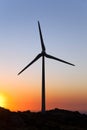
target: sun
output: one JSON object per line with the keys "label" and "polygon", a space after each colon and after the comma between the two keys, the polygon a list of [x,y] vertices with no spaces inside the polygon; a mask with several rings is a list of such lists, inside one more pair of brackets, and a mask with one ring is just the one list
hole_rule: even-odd
{"label": "sun", "polygon": [[2,94],[0,94],[0,107],[5,107],[6,105],[6,99],[4,95]]}

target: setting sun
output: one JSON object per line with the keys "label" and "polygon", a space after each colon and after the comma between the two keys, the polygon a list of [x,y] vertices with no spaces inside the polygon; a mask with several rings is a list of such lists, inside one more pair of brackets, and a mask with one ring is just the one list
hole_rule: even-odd
{"label": "setting sun", "polygon": [[0,107],[1,107],[13,110],[15,106],[14,104],[13,106],[14,100],[13,102],[13,98],[9,93],[5,92],[1,92],[0,95]]}
{"label": "setting sun", "polygon": [[2,94],[0,94],[0,107],[5,107],[6,105],[6,99],[4,95]]}

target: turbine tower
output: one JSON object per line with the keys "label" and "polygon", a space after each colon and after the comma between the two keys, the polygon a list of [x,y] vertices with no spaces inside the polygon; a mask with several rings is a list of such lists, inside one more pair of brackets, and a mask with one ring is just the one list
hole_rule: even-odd
{"label": "turbine tower", "polygon": [[42,57],[42,109],[41,107],[42,112],[45,112],[46,108],[45,103],[45,57],[48,58],[59,61],[65,63],[69,65],[75,66],[75,65],[61,59],[55,57],[46,53],[46,50],[43,39],[40,25],[39,21],[38,20],[38,25],[40,38],[41,44],[42,52],[37,55],[26,67],[21,70],[18,74],[19,75],[31,65],[35,62],[41,57]]}

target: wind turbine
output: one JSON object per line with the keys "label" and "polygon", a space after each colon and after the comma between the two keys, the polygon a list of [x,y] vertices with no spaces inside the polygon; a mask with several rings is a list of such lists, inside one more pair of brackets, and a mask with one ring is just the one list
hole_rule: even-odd
{"label": "wind turbine", "polygon": [[43,39],[40,25],[39,21],[38,20],[38,25],[40,38],[41,44],[42,52],[37,55],[26,67],[21,70],[18,74],[19,75],[31,65],[35,62],[41,57],[42,57],[42,112],[45,112],[46,107],[45,104],[45,57],[48,58],[52,59],[65,63],[69,65],[76,66],[73,64],[68,62],[61,59],[55,57],[46,53],[46,50]]}

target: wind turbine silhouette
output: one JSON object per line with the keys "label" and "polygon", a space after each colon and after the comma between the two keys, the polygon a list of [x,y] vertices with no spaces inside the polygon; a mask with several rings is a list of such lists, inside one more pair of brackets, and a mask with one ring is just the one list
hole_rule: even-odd
{"label": "wind turbine silhouette", "polygon": [[19,75],[31,65],[35,62],[41,57],[42,57],[42,112],[45,112],[46,107],[45,104],[45,57],[48,58],[52,59],[65,63],[69,65],[76,66],[73,64],[68,62],[61,59],[55,57],[46,53],[46,50],[43,39],[40,25],[39,21],[38,20],[38,25],[40,38],[41,44],[42,52],[37,55],[34,59],[34,60],[31,61],[26,67],[21,70],[18,74]]}

